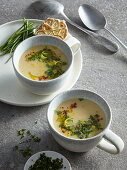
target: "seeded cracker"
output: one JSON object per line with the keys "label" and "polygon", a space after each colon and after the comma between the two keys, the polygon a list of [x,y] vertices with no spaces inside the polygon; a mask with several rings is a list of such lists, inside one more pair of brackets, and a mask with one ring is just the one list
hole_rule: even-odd
{"label": "seeded cracker", "polygon": [[41,35],[45,34],[55,36],[60,38],[64,40],[67,36],[68,35],[68,31],[67,26],[64,20],[49,18],[45,20],[37,30],[36,33],[36,35]]}

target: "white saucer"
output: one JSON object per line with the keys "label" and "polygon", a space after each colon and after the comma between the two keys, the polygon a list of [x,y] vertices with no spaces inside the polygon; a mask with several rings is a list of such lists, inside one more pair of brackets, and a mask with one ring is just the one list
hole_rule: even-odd
{"label": "white saucer", "polygon": [[[57,93],[53,93],[52,95],[45,96],[41,96],[33,94],[29,92],[25,89],[22,87],[15,74],[13,68],[11,59],[6,65],[5,63],[9,56],[8,54],[0,57],[0,101],[13,105],[20,106],[35,106],[45,104],[50,102],[58,93],[71,89],[74,85],[78,79],[82,68],[82,56],[80,48],[76,54],[75,53],[74,60],[72,74],[67,84],[63,85],[63,87]],[[11,34],[15,31],[23,24],[22,20],[17,20],[1,25],[0,28],[0,46],[8,39]],[[38,25],[41,24],[42,20],[32,20],[34,19],[30,20],[36,24],[34,25]],[[70,33],[69,36],[71,36]]]}
{"label": "white saucer", "polygon": [[[27,161],[24,167],[24,170],[28,170],[29,167],[34,164],[34,163],[40,156],[40,154],[45,153],[46,156],[51,157],[53,158],[51,159],[56,159],[57,158],[61,159],[62,157],[63,161],[63,168],[60,170],[72,170],[71,167],[71,166],[68,160],[62,155],[56,152],[52,151],[41,151],[43,152],[39,152],[30,157]],[[67,168],[64,168],[65,167]]]}

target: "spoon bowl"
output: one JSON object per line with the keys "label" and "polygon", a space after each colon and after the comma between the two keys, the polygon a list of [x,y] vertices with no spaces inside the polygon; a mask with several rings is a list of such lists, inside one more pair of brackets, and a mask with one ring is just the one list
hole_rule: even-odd
{"label": "spoon bowl", "polygon": [[64,6],[60,3],[54,0],[44,0],[42,1],[37,1],[32,4],[32,5],[34,8],[35,9],[39,11],[44,12],[44,13],[52,15],[59,14],[64,10]]}
{"label": "spoon bowl", "polygon": [[106,20],[103,14],[97,10],[97,9],[92,6],[85,4],[84,4],[80,6],[78,11],[79,13],[79,15],[81,19],[85,26],[91,30],[95,31],[98,30],[104,29],[112,36],[123,46],[126,51],[127,51],[127,46],[115,35],[110,30],[105,27],[106,25]]}
{"label": "spoon bowl", "polygon": [[82,21],[87,27],[88,28],[95,31],[98,30],[103,29],[105,27],[106,23],[105,17],[96,9],[93,7],[86,4],[84,4],[80,6],[78,11],[79,13],[79,15]]}

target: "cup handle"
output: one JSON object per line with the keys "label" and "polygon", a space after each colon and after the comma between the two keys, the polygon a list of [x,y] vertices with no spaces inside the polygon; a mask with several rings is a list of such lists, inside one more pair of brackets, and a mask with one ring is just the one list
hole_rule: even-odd
{"label": "cup handle", "polygon": [[70,36],[72,37],[70,37],[65,40],[64,40],[69,46],[74,54],[77,53],[77,52],[79,49],[81,45],[80,41],[76,39],[77,38]]}
{"label": "cup handle", "polygon": [[107,152],[112,154],[116,154],[120,153],[123,149],[124,147],[124,143],[122,139],[110,130],[108,129],[105,134],[104,136],[97,146],[99,148]]}

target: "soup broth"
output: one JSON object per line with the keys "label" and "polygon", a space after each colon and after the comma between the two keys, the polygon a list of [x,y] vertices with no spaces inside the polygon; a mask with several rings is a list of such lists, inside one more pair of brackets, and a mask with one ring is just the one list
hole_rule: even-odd
{"label": "soup broth", "polygon": [[19,61],[19,69],[22,74],[26,77],[31,78],[29,79],[41,81],[53,79],[58,77],[66,71],[68,67],[67,61],[67,57],[65,55],[61,50],[54,46],[48,45],[37,45],[39,46],[35,46],[25,51],[21,57]]}
{"label": "soup broth", "polygon": [[70,99],[66,101],[65,101],[58,106],[54,112],[54,116],[53,119],[54,125],[57,131],[61,133],[63,135],[70,138],[77,139],[83,139],[92,137],[96,135],[102,131],[104,129],[106,120],[105,119],[105,114],[104,112],[99,105],[87,99],[79,98],[73,98],[75,99]]}

